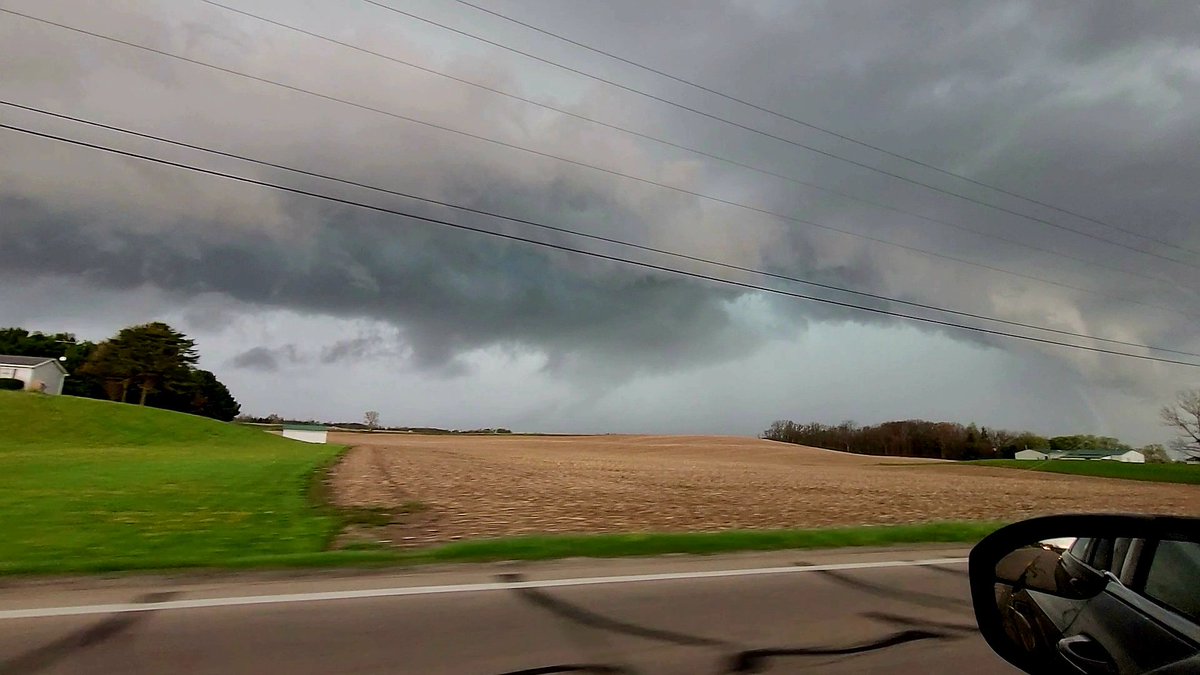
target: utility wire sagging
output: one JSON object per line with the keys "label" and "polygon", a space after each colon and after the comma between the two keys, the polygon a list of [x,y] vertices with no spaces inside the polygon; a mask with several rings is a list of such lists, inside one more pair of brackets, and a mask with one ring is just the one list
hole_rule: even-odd
{"label": "utility wire sagging", "polygon": [[379,212],[450,228],[533,245],[545,248],[741,288],[927,324],[957,329],[974,333],[1008,338],[1035,343],[1154,362],[1200,368],[1200,363],[1165,358],[1120,351],[986,328],[866,306],[764,286],[622,257],[480,228],[353,200],[177,162],[7,124],[0,123],[0,128],[16,132],[167,166],[363,209]]}

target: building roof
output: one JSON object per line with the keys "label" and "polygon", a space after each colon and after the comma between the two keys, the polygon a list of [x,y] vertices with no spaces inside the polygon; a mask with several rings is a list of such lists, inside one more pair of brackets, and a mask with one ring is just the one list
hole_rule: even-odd
{"label": "building roof", "polygon": [[327,431],[328,427],[321,425],[299,424],[283,424],[282,427],[284,430],[307,431]]}
{"label": "building roof", "polygon": [[1081,449],[1077,450],[1064,451],[1057,454],[1055,458],[1102,458],[1122,455],[1131,451],[1125,450],[1099,450]]}
{"label": "building roof", "polygon": [[49,362],[54,362],[65,375],[66,369],[56,357],[36,356],[28,356],[0,355],[0,366],[36,367]]}

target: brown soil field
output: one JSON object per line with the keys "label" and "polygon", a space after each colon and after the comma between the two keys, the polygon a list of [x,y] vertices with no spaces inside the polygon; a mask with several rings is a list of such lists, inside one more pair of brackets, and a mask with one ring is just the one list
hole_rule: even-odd
{"label": "brown soil field", "polygon": [[[947,520],[1015,520],[1041,514],[1073,512],[1133,512],[1200,515],[1200,486],[1118,480],[949,464],[935,461],[851,455],[814,448],[747,438],[684,436],[441,436],[333,433],[329,441],[353,446],[329,477],[337,506],[374,508],[392,514],[392,525],[370,529],[369,536],[403,546],[418,546],[466,538],[553,533],[710,531],[765,528],[803,528],[838,525],[911,523]],[[346,532],[347,542],[365,536],[365,530]]]}

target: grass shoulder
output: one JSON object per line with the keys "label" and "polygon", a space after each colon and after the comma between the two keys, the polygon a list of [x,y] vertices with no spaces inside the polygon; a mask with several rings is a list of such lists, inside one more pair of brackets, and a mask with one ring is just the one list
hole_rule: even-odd
{"label": "grass shoulder", "polygon": [[1003,525],[996,522],[936,522],[932,523],[819,528],[796,530],[746,530],[699,533],[649,533],[512,537],[459,542],[404,555],[408,562],[462,562],[508,560],[538,560],[573,557],[605,558],[673,554],[707,555],[743,551],[760,551],[845,548],[925,543],[952,543],[973,544]]}
{"label": "grass shoulder", "polygon": [[948,543],[972,545],[1004,524],[995,522],[941,522],[920,524],[863,526],[790,530],[755,530],[697,533],[652,533],[531,536],[466,541],[406,552],[383,548],[358,548],[346,550],[216,556],[206,561],[194,558],[144,557],[136,560],[118,561],[109,559],[45,561],[0,569],[10,574],[54,574],[125,571],[154,571],[185,568],[241,570],[368,566],[389,567],[516,560],[544,560],[568,558],[613,558],[678,554],[709,555],[735,552],[875,547],[927,543]]}

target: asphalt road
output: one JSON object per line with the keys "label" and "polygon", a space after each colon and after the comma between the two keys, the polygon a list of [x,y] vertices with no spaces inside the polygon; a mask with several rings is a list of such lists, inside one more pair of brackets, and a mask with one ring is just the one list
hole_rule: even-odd
{"label": "asphalt road", "polygon": [[580,672],[609,673],[869,672],[990,674],[1016,672],[992,654],[975,629],[968,595],[964,549],[922,549],[842,552],[790,552],[750,555],[461,566],[432,570],[155,577],[10,582],[0,590],[0,674],[65,673],[371,673],[474,674]]}

